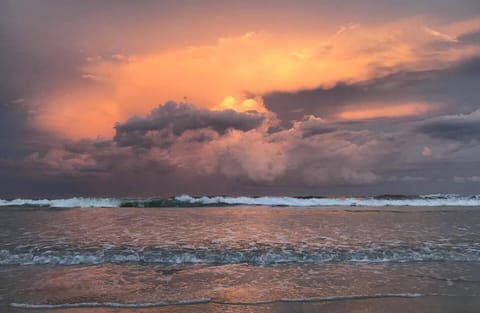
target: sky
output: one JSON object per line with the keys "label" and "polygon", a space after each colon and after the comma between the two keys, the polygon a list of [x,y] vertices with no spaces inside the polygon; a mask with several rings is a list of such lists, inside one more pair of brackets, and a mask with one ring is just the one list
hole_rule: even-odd
{"label": "sky", "polygon": [[76,196],[129,197],[169,196],[182,194],[201,195],[356,195],[448,193],[478,194],[480,188],[480,2],[476,0],[386,0],[298,1],[271,0],[242,1],[184,0],[144,1],[2,0],[0,6],[0,198],[55,198]]}

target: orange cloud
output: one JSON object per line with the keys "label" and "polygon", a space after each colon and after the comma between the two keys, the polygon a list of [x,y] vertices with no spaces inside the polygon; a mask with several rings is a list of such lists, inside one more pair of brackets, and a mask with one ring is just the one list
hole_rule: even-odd
{"label": "orange cloud", "polygon": [[[186,101],[205,107],[218,110],[227,108],[242,111],[250,110],[265,111],[260,95],[273,91],[294,91],[322,86],[329,87],[339,82],[358,82],[399,69],[429,69],[470,54],[478,53],[477,50],[461,50],[433,54],[425,48],[425,44],[437,38],[430,32],[418,32],[417,29],[425,29],[424,20],[414,19],[383,25],[350,25],[342,27],[329,37],[323,37],[258,33],[247,33],[243,36],[222,38],[209,45],[183,47],[161,52],[153,51],[136,56],[114,55],[108,59],[94,58],[83,67],[83,77],[96,84],[103,93],[98,96],[95,91],[69,90],[69,97],[49,97],[38,120],[40,126],[74,138],[111,135],[114,123],[135,115],[145,115],[154,107],[169,100]],[[357,118],[384,117],[413,114],[419,107],[398,107],[393,114],[387,109],[367,109],[363,111],[344,112],[342,118]]]}
{"label": "orange cloud", "polygon": [[378,107],[355,109],[342,112],[337,116],[341,119],[354,120],[372,119],[381,118],[391,118],[409,116],[425,113],[429,110],[429,106],[425,104],[402,104],[400,105],[396,105],[384,107]]}
{"label": "orange cloud", "polygon": [[112,99],[98,92],[84,91],[78,94],[76,93],[70,93],[55,95],[45,100],[40,112],[35,121],[37,126],[63,135],[72,139],[80,139],[85,137],[94,138],[101,136],[109,137],[114,134],[114,123],[124,118],[117,103]]}

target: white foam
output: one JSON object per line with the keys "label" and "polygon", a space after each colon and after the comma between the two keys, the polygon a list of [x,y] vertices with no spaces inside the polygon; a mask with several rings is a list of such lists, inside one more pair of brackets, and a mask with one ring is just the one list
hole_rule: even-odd
{"label": "white foam", "polygon": [[0,200],[0,206],[42,206],[46,207],[67,208],[73,208],[77,207],[80,208],[103,207],[118,207],[122,203],[122,199],[106,198],[91,198],[73,197],[75,198],[59,199],[55,199],[51,200],[47,199],[40,199],[38,200],[28,199]]}
{"label": "white foam", "polygon": [[[467,207],[480,206],[480,196],[438,195],[428,195],[402,199],[358,198],[353,197],[339,198],[332,197],[328,198],[265,197],[249,197],[245,196],[237,197],[222,196],[202,197],[194,197],[187,195],[183,195],[173,198],[177,203],[166,202],[165,206],[171,205],[181,207],[182,203],[187,207],[189,203],[204,206],[224,204],[229,205],[252,205],[275,206],[308,207],[333,206],[350,206],[373,207],[398,206],[416,206],[420,207],[451,206]],[[91,198],[76,197],[65,199],[38,199],[40,200],[28,199],[0,200],[0,207],[5,206],[28,206],[62,208],[95,208],[102,207],[109,208],[118,207],[125,203],[135,206],[148,206],[151,202],[155,203],[155,199],[132,200],[115,198]]]}
{"label": "white foam", "polygon": [[326,297],[321,297],[299,298],[284,298],[280,300],[283,302],[316,302],[326,301],[349,300],[365,299],[386,298],[415,298],[425,296],[418,293],[408,293],[392,294],[388,294],[384,294],[362,295],[338,296]]}
{"label": "white foam", "polygon": [[340,262],[363,263],[395,263],[440,261],[461,262],[480,262],[480,251],[478,247],[468,246],[445,246],[441,244],[408,247],[400,246],[385,246],[381,247],[359,246],[349,249],[342,248],[338,249],[333,248],[315,249],[284,249],[280,251],[274,246],[260,250],[255,247],[243,249],[210,249],[207,254],[204,250],[189,249],[183,250],[133,251],[129,249],[112,252],[100,249],[96,251],[66,251],[24,252],[4,250],[0,250],[0,265],[71,265],[117,263],[128,263],[189,264],[238,264],[243,263],[260,265],[298,263],[321,263]]}
{"label": "white foam", "polygon": [[310,207],[311,206],[368,206],[372,207],[395,206],[480,206],[480,197],[467,197],[454,195],[434,196],[424,196],[408,199],[386,199],[364,198],[306,198],[284,197],[225,197],[221,196],[209,197],[192,197],[188,195],[183,195],[175,198],[178,201],[184,202],[210,205],[219,204],[246,205],[286,206]]}
{"label": "white foam", "polygon": [[209,303],[212,300],[209,298],[202,298],[198,299],[175,301],[165,301],[142,303],[129,303],[107,302],[86,302],[74,303],[52,304],[39,304],[17,303],[10,303],[10,307],[29,309],[49,309],[72,308],[87,308],[100,307],[123,308],[148,308],[165,306],[182,305],[188,305]]}
{"label": "white foam", "polygon": [[10,306],[15,308],[32,309],[49,309],[72,308],[85,308],[100,307],[123,308],[148,308],[165,306],[186,305],[205,304],[209,303],[225,305],[260,305],[277,303],[282,302],[324,302],[331,301],[354,300],[368,299],[389,298],[413,298],[425,296],[417,293],[402,293],[400,294],[384,294],[362,295],[351,295],[341,296],[319,297],[297,298],[285,298],[269,300],[251,301],[228,301],[214,300],[210,298],[204,298],[187,300],[173,301],[165,301],[142,303],[129,303],[107,302],[88,302],[74,303],[52,304],[39,304],[17,303],[10,303]]}

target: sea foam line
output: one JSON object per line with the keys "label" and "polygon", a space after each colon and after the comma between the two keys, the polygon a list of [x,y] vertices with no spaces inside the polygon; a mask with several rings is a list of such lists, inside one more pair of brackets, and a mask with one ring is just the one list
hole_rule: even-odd
{"label": "sea foam line", "polygon": [[237,302],[214,300],[210,298],[204,298],[188,300],[175,301],[166,301],[142,303],[129,303],[107,302],[87,302],[75,303],[53,304],[39,304],[17,303],[10,303],[10,306],[15,308],[32,309],[49,309],[72,308],[112,307],[113,308],[150,308],[155,307],[188,305],[207,304],[230,305],[248,306],[261,305],[280,303],[311,302],[327,302],[353,300],[361,300],[385,298],[412,298],[423,297],[423,294],[413,293],[402,293],[398,294],[385,294],[363,295],[334,296],[328,297],[289,298],[261,301]]}
{"label": "sea foam line", "polygon": [[480,195],[465,196],[457,195],[434,195],[412,196],[390,196],[368,197],[313,197],[309,198],[295,197],[255,197],[241,196],[237,197],[229,196],[212,196],[194,197],[186,195],[168,198],[132,199],[110,198],[85,198],[79,197],[64,199],[42,199],[38,200],[30,199],[20,199],[6,200],[0,199],[0,207],[22,206],[27,207],[52,208],[99,208],[103,207],[107,208],[118,207],[197,207],[220,206],[248,205],[257,206],[275,206],[308,207],[359,206],[372,207],[399,206],[418,206],[422,207],[445,206],[459,206],[463,207],[480,206]]}
{"label": "sea foam line", "polygon": [[165,249],[148,251],[148,249],[135,251],[129,249],[111,253],[107,250],[100,250],[93,252],[71,251],[61,251],[57,253],[49,251],[35,253],[29,252],[18,253],[7,250],[0,250],[0,266],[5,265],[87,265],[111,263],[117,264],[128,263],[167,264],[239,264],[243,263],[257,265],[307,263],[333,263],[340,262],[363,263],[393,263],[445,261],[456,262],[480,262],[480,249],[478,245],[459,246],[433,246],[429,245],[413,247],[394,246],[390,245],[378,247],[368,245],[360,247],[345,249],[337,249],[330,247],[306,250],[284,249],[280,251],[274,246],[263,249],[240,249],[226,251],[222,249],[189,249],[178,251]]}
{"label": "sea foam line", "polygon": [[10,303],[10,306],[15,308],[32,309],[48,309],[71,308],[89,308],[100,307],[123,308],[147,308],[167,306],[191,305],[198,304],[203,304],[210,303],[212,300],[209,298],[200,298],[202,299],[197,299],[177,301],[173,302],[169,301],[149,302],[145,303],[129,303],[107,302],[85,302],[75,303],[53,304],[39,304],[17,303]]}
{"label": "sea foam line", "polygon": [[442,195],[431,195],[419,196],[403,199],[381,199],[372,197],[364,198],[347,197],[345,198],[319,198],[273,197],[229,197],[225,196],[199,197],[193,197],[188,195],[176,196],[174,199],[182,203],[192,204],[213,205],[253,205],[276,206],[308,207],[323,206],[366,206],[373,207],[396,206],[424,206],[428,207],[437,206],[480,206],[480,198],[477,196]]}

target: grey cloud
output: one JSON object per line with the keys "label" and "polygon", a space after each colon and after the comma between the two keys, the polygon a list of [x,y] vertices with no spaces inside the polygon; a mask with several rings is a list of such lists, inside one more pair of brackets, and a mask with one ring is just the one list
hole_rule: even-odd
{"label": "grey cloud", "polygon": [[[116,132],[114,139],[120,146],[149,146],[156,145],[167,147],[174,143],[175,138],[190,130],[211,129],[219,134],[223,134],[229,129],[233,129],[247,131],[259,127],[265,119],[264,115],[254,112],[239,113],[232,110],[216,111],[211,111],[206,109],[202,109],[190,104],[178,104],[174,102],[169,102],[154,109],[146,118],[134,117],[123,123],[120,123],[115,126]],[[195,140],[203,141],[208,140],[209,136],[205,135],[198,137],[192,137],[191,140]]]}
{"label": "grey cloud", "polygon": [[415,176],[408,176],[408,175],[406,176],[399,177],[395,176],[390,176],[385,178],[385,181],[392,182],[421,182],[429,180],[425,177]]}
{"label": "grey cloud", "polygon": [[471,114],[465,115],[445,116],[429,120],[424,123],[416,129],[420,132],[426,134],[434,138],[454,140],[468,143],[473,140],[480,140],[480,109]]}
{"label": "grey cloud", "polygon": [[0,82],[0,94],[8,93],[10,97],[18,98],[23,97],[27,98],[33,95],[42,94],[52,89],[59,83],[71,82],[82,83],[78,68],[83,60],[82,54],[73,47],[74,40],[69,22],[60,13],[56,14],[45,5],[30,1],[7,1],[0,2],[0,71],[2,75]]}
{"label": "grey cloud", "polygon": [[[312,128],[322,130],[330,125],[318,119],[297,121],[292,128],[269,133],[266,127],[258,128],[245,132],[238,130],[229,131],[222,135],[212,129],[199,129],[187,130],[174,137],[168,149],[155,145],[145,146],[143,150],[133,146],[121,146],[112,140],[87,140],[63,142],[52,142],[39,153],[33,153],[22,162],[1,162],[17,180],[23,178],[16,186],[27,186],[31,189],[35,182],[48,181],[51,187],[64,184],[71,186],[77,195],[162,196],[182,193],[203,194],[235,193],[240,194],[281,194],[368,193],[388,193],[392,187],[399,192],[433,192],[441,190],[448,191],[453,176],[479,176],[480,172],[472,170],[478,167],[478,148],[467,151],[444,147],[444,141],[426,136],[411,137],[416,135],[403,130],[392,133],[377,131],[357,131],[340,128],[308,134]],[[422,156],[422,148],[430,146],[433,152],[429,159]],[[453,184],[459,188],[449,190],[457,193],[460,187],[470,191],[468,184]],[[413,181],[422,187],[409,188]],[[150,137],[148,133],[138,133],[139,137]],[[34,190],[40,192],[46,192],[43,187]]]}
{"label": "grey cloud", "polygon": [[334,132],[336,128],[322,120],[311,116],[310,117],[300,122],[295,123],[295,127],[301,131],[303,138],[319,135],[326,134]]}
{"label": "grey cloud", "polygon": [[[49,196],[98,196],[137,197],[170,196],[183,193],[194,194],[208,194],[214,191],[226,193],[230,185],[225,178],[215,174],[198,174],[190,168],[182,168],[173,163],[169,151],[156,147],[140,150],[116,145],[113,141],[83,140],[63,142],[59,141],[52,144],[41,153],[33,153],[24,160],[15,162],[7,162],[0,160],[0,171],[12,176],[11,184],[2,189],[2,194],[0,198],[16,196],[24,197]],[[4,185],[5,181],[0,180],[0,188]],[[189,153],[194,153],[198,150],[192,149]]]}
{"label": "grey cloud", "polygon": [[306,115],[313,115],[325,118],[333,117],[346,108],[353,106],[360,109],[362,105],[369,107],[376,106],[387,107],[392,104],[414,102],[424,102],[438,104],[434,111],[417,117],[420,118],[437,114],[470,113],[479,106],[477,89],[480,84],[480,57],[462,62],[446,69],[417,72],[401,72],[364,82],[353,84],[339,83],[334,87],[329,89],[321,88],[290,93],[282,92],[276,92],[265,95],[264,100],[266,107],[277,114],[285,125],[294,120],[300,120]]}
{"label": "grey cloud", "polygon": [[31,151],[32,147],[32,141],[34,136],[38,136],[29,124],[29,119],[28,106],[17,101],[12,101],[7,98],[2,99],[0,95],[0,158],[13,159],[20,159]]}
{"label": "grey cloud", "polygon": [[457,38],[460,43],[468,44],[472,44],[476,45],[480,44],[480,30],[476,30],[478,31],[468,32],[470,33],[463,34]]}
{"label": "grey cloud", "polygon": [[468,176],[470,177],[455,176],[453,179],[454,183],[458,183],[462,184],[469,183],[480,183],[480,176]]}

